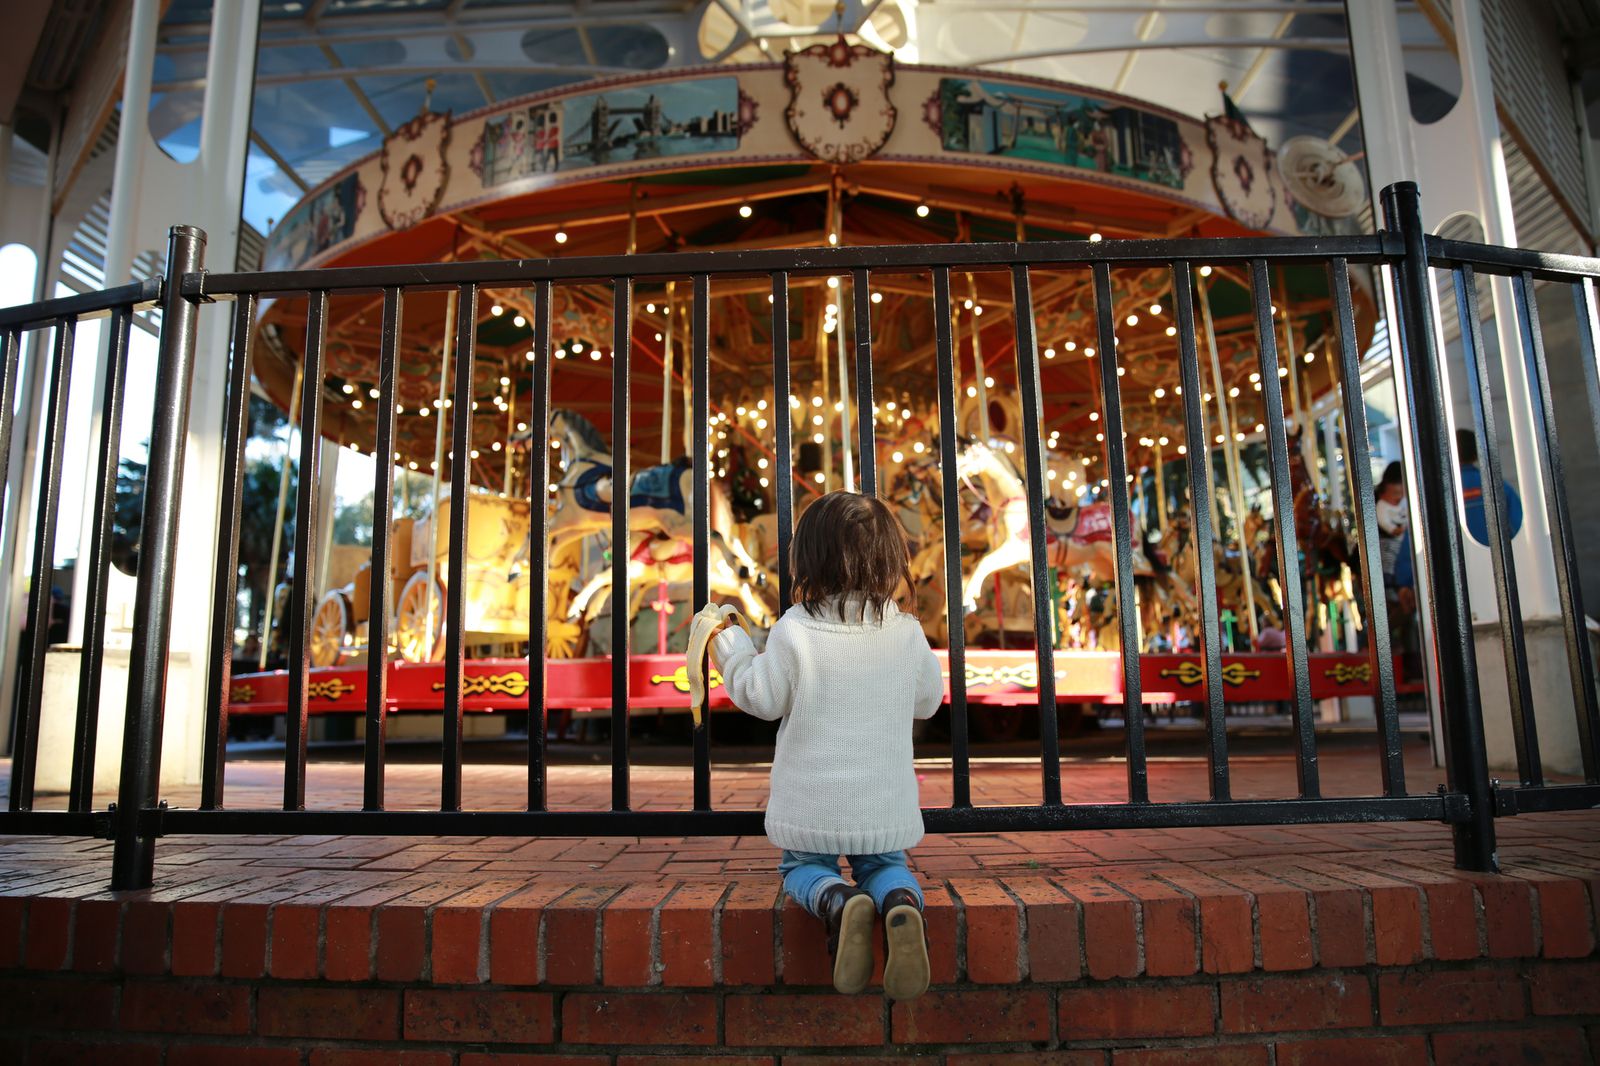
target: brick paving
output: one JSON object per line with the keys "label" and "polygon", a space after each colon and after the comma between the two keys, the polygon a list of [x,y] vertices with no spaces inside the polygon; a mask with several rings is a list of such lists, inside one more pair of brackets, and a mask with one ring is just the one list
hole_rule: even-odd
{"label": "brick paving", "polygon": [[[280,892],[318,892],[325,883],[341,886],[348,894],[410,891],[424,878],[430,892],[445,883],[465,890],[489,877],[509,881],[602,884],[744,879],[766,875],[775,866],[776,852],[763,837],[641,838],[190,837],[170,836],[158,842],[157,890],[184,880],[209,889],[230,882],[273,883]],[[1118,875],[1137,878],[1179,863],[1191,873],[1248,890],[1254,869],[1290,865],[1310,873],[1333,862],[1347,883],[1364,884],[1364,871],[1397,863],[1449,868],[1451,849],[1449,828],[1435,823],[1357,824],[930,835],[913,851],[913,866],[927,885],[970,876]],[[1501,862],[1556,871],[1600,866],[1600,813],[1578,812],[1499,820]],[[110,845],[105,841],[0,837],[0,890],[85,875],[87,885],[106,869]],[[1038,761],[1023,756],[987,757],[978,753],[972,763],[972,794],[975,805],[1037,804],[1041,782]],[[1376,753],[1360,739],[1324,744],[1320,760],[1324,796],[1367,796],[1379,791]],[[1062,785],[1068,802],[1115,802],[1125,798],[1125,764],[1117,757],[1082,755],[1063,759]],[[604,809],[610,801],[610,765],[555,765],[549,770],[549,804],[554,809]],[[1292,797],[1296,788],[1292,759],[1251,752],[1230,758],[1236,798]],[[467,765],[464,770],[464,807],[517,810],[524,794],[525,770],[519,765]],[[684,809],[692,802],[688,766],[634,765],[630,777],[634,810]],[[307,769],[307,808],[360,808],[362,767],[346,761],[314,760]],[[1204,799],[1207,775],[1203,758],[1155,754],[1149,763],[1150,791],[1155,801]],[[281,765],[261,759],[228,764],[228,805],[232,808],[273,807],[281,802]],[[759,809],[765,800],[767,766],[759,764],[714,764],[711,797],[716,808]],[[437,803],[438,769],[418,762],[390,762],[385,780],[389,807],[428,809]],[[1444,779],[1421,738],[1405,744],[1408,792],[1426,794]],[[948,759],[922,759],[918,767],[925,806],[948,804],[951,784]],[[197,802],[194,788],[163,793],[177,807]],[[40,797],[41,809],[59,802],[59,797]]]}

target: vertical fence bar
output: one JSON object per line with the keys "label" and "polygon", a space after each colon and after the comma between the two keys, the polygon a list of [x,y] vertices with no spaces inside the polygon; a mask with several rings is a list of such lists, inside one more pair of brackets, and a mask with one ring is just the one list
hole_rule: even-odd
{"label": "vertical fence bar", "polygon": [[174,575],[177,567],[176,538],[199,306],[179,293],[181,278],[202,268],[205,233],[196,227],[178,226],[171,228],[162,301],[162,321],[155,383],[154,410],[141,533],[141,551],[132,630],[127,707],[117,810],[113,819],[113,890],[149,888],[153,875],[155,835],[141,825],[142,811],[157,804]]}
{"label": "vertical fence bar", "polygon": [[[611,563],[612,567],[612,809],[622,811],[630,810],[629,736],[631,635],[628,566],[631,547],[630,515],[631,477],[631,393],[629,380],[633,278],[621,277],[614,279],[612,375],[613,470]],[[707,506],[696,500],[697,509]]]}
{"label": "vertical fence bar", "polygon": [[[102,398],[101,434],[96,467],[85,599],[85,626],[82,643],[77,710],[70,784],[69,810],[89,811],[92,805],[104,653],[105,619],[116,486],[119,458],[128,349],[133,312],[131,307],[115,308],[109,322],[106,376]],[[232,624],[226,628],[231,650]]]}
{"label": "vertical fence bar", "polygon": [[863,495],[877,495],[875,427],[875,408],[871,350],[870,282],[868,269],[857,269],[852,272],[852,295],[855,335],[854,339],[858,418],[859,490]]}
{"label": "vertical fence bar", "polygon": [[1524,271],[1513,277],[1523,355],[1531,382],[1530,398],[1541,432],[1535,436],[1550,517],[1557,582],[1566,636],[1569,668],[1574,695],[1579,744],[1587,782],[1600,782],[1600,755],[1595,748],[1600,736],[1600,700],[1596,693],[1593,657],[1587,631],[1576,549],[1567,498],[1566,475],[1561,452],[1540,321],[1531,273]]}
{"label": "vertical fence bar", "polygon": [[[1121,637],[1124,708],[1126,732],[1128,802],[1148,803],[1148,778],[1144,727],[1137,614],[1125,443],[1116,350],[1114,340],[1100,345],[1098,351],[1105,437],[1116,553],[1116,581]],[[1096,262],[1092,269],[1096,306],[1114,309],[1109,263]]]}
{"label": "vertical fence bar", "polygon": [[1463,346],[1463,359],[1474,428],[1483,465],[1479,478],[1496,591],[1513,734],[1521,782],[1531,785],[1544,783],[1527,661],[1523,623],[1505,499],[1501,488],[1503,481],[1492,392],[1486,371],[1475,272],[1469,264],[1460,264],[1453,275]]}
{"label": "vertical fence bar", "polygon": [[[1212,525],[1210,441],[1207,436],[1195,330],[1192,275],[1189,262],[1180,260],[1172,265],[1185,419],[1186,455],[1190,487],[1191,535],[1195,552],[1205,690],[1211,799],[1224,800],[1231,798],[1220,646],[1221,637],[1217,601]],[[1110,308],[1098,308],[1101,346],[1115,343]]]}
{"label": "vertical fence bar", "polygon": [[1580,359],[1585,381],[1586,394],[1597,450],[1600,450],[1600,304],[1596,298],[1594,278],[1586,278],[1571,285],[1580,349]]}
{"label": "vertical fence bar", "polygon": [[31,810],[33,805],[43,688],[44,665],[52,607],[54,554],[69,391],[77,320],[63,317],[54,326],[50,386],[46,404],[40,482],[35,524],[35,542],[26,616],[28,634],[21,661],[27,664],[27,682],[20,711],[15,720],[10,801],[12,810]]}
{"label": "vertical fence bar", "polygon": [[404,295],[399,288],[386,288],[383,293],[378,374],[379,393],[374,447],[373,550],[371,555],[367,645],[367,682],[363,760],[363,809],[371,812],[385,808],[385,756],[387,713],[388,650],[393,563],[392,554],[396,373]]}
{"label": "vertical fence bar", "polygon": [[1012,266],[1012,279],[1018,389],[1021,396],[1036,647],[1038,707],[1043,778],[1043,802],[1048,805],[1061,803],[1060,763],[1054,661],[1053,577],[1047,558],[1045,515],[1046,490],[1042,432],[1042,394],[1029,271],[1025,264]]}
{"label": "vertical fence bar", "polygon": [[967,700],[965,667],[963,581],[961,558],[961,510],[958,481],[958,444],[956,381],[949,267],[939,266],[933,272],[935,311],[934,315],[938,392],[941,504],[945,570],[952,765],[952,807],[971,807]]}
{"label": "vertical fence bar", "polygon": [[[1279,578],[1284,600],[1284,622],[1294,696],[1292,710],[1297,743],[1296,764],[1300,798],[1318,798],[1320,789],[1314,708],[1312,704],[1304,602],[1285,425],[1276,334],[1273,321],[1270,282],[1266,260],[1254,259],[1250,263],[1252,305],[1271,475],[1271,487]],[[1241,565],[1248,568],[1248,553],[1243,554]],[[1255,611],[1247,596],[1246,610]]]}
{"label": "vertical fence bar", "polygon": [[1334,258],[1328,265],[1329,286],[1334,309],[1348,457],[1347,466],[1352,475],[1361,578],[1368,607],[1368,632],[1376,680],[1378,726],[1381,744],[1381,770],[1385,796],[1405,795],[1404,763],[1396,700],[1391,640],[1382,574],[1364,397],[1361,388],[1360,364],[1347,260]]}
{"label": "vertical fence bar", "polygon": [[787,271],[775,271],[772,275],[772,314],[775,450],[775,492],[778,534],[779,614],[786,612],[790,605],[792,579],[789,556],[789,546],[793,528],[793,458],[791,434],[794,415],[789,399],[791,387],[789,357],[789,296]]}
{"label": "vertical fence bar", "polygon": [[[231,682],[238,571],[238,546],[241,522],[242,486],[245,476],[245,445],[249,435],[249,407],[254,321],[258,299],[253,294],[238,297],[235,301],[231,351],[225,398],[224,437],[222,445],[218,535],[212,609],[210,660],[207,675],[207,702],[204,726],[201,809],[221,809],[225,801],[225,765],[231,695]],[[109,452],[102,450],[101,487],[114,494],[116,444],[113,440]],[[109,421],[113,379],[120,391],[120,377],[113,363],[107,379],[107,417]],[[91,582],[104,582],[104,573],[97,568],[91,575]],[[103,609],[96,600],[89,605],[97,614]],[[97,617],[90,615],[87,624],[95,624]],[[112,472],[107,472],[107,458],[111,460]],[[96,535],[97,550],[102,536]]]}
{"label": "vertical fence bar", "polygon": [[0,479],[9,481],[10,450],[15,416],[16,389],[19,372],[21,344],[21,334],[19,330],[6,330],[0,337]]}
{"label": "vertical fence bar", "polygon": [[1449,442],[1440,354],[1434,330],[1433,293],[1429,277],[1426,240],[1416,183],[1402,182],[1387,187],[1381,194],[1386,228],[1398,232],[1404,242],[1404,255],[1399,263],[1396,278],[1403,330],[1398,350],[1408,391],[1419,475],[1418,498],[1426,529],[1420,530],[1425,545],[1432,590],[1432,606],[1449,784],[1468,797],[1470,820],[1452,825],[1456,866],[1481,871],[1496,869],[1493,795],[1489,781],[1473,633],[1469,611],[1454,476],[1454,450]]}
{"label": "vertical fence bar", "polygon": [[295,562],[291,595],[288,695],[286,718],[284,805],[285,810],[303,810],[308,732],[310,630],[318,595],[314,583],[320,473],[320,433],[323,410],[323,368],[328,300],[326,291],[313,291],[308,297],[306,342],[302,376],[300,454],[296,488],[295,534],[292,547]]}
{"label": "vertical fence bar", "polygon": [[443,745],[441,761],[441,810],[460,810],[463,750],[466,560],[472,462],[472,409],[474,397],[475,346],[478,290],[474,283],[458,286],[457,301],[450,465],[451,483],[446,590],[446,634]]}
{"label": "vertical fence bar", "polygon": [[[534,358],[530,420],[530,556],[529,560],[530,602],[528,747],[528,810],[546,810],[547,796],[546,746],[547,740],[547,622],[549,574],[549,412],[551,369],[551,333],[550,326],[552,283],[541,279],[535,285]],[[671,396],[665,395],[664,406],[670,408]]]}
{"label": "vertical fence bar", "polygon": [[[691,607],[697,611],[710,601],[709,573],[710,503],[711,492],[709,420],[709,276],[696,275],[692,287],[690,363],[691,399],[688,416],[692,447],[693,487],[691,503],[693,510],[694,599]],[[710,715],[708,690],[705,712],[693,736],[693,803],[696,810],[710,809]],[[700,662],[701,676],[709,678],[707,657]],[[774,419],[779,417],[775,406]]]}

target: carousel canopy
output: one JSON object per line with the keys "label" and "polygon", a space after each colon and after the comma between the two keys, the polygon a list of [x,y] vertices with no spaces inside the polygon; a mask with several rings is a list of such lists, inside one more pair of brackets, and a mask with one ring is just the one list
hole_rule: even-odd
{"label": "carousel canopy", "polygon": [[[834,38],[778,63],[645,76],[537,94],[456,116],[425,100],[400,134],[303,197],[270,237],[268,267],[791,247],[1008,240],[1095,241],[1139,236],[1346,232],[1358,227],[1365,189],[1343,186],[1344,203],[1312,211],[1252,124],[1220,93],[1218,113],[1203,122],[1141,100],[1035,79],[895,63],[887,53]],[[854,357],[854,300],[869,299],[875,376],[887,421],[908,423],[932,401],[933,303],[928,276],[874,271],[870,293],[853,293],[850,278],[794,277],[788,325],[794,395],[772,396],[768,366],[773,327],[766,279],[713,284],[710,338],[713,408],[727,448],[767,448],[769,413],[802,405],[800,441],[832,446]],[[513,444],[527,432],[534,309],[529,289],[483,292],[477,310],[474,396],[447,392],[451,305],[445,294],[419,294],[406,301],[397,393],[396,460],[431,471],[446,420],[463,400],[474,405],[474,481],[497,488],[514,482]],[[1094,296],[1086,270],[1035,271],[1034,304],[1051,444],[1075,459],[1101,452]],[[1134,453],[1162,447],[1180,419],[1171,271],[1148,267],[1114,272],[1113,311]],[[686,288],[645,281],[636,289],[633,352],[636,462],[686,451],[680,355],[689,340]],[[609,435],[613,297],[609,283],[557,285],[551,309],[555,404],[575,410]],[[355,447],[371,448],[379,334],[377,297],[336,298],[328,318],[325,433]],[[955,336],[967,398],[1015,392],[1010,275],[978,272],[958,279]],[[1238,433],[1255,433],[1256,341],[1243,279],[1205,266],[1185,282],[1203,289],[1209,314],[1201,347],[1218,353],[1212,387],[1237,406]],[[1277,271],[1272,296],[1296,409],[1329,389],[1330,315],[1320,272]],[[304,302],[287,299],[264,309],[258,373],[268,394],[287,407],[304,343]]]}

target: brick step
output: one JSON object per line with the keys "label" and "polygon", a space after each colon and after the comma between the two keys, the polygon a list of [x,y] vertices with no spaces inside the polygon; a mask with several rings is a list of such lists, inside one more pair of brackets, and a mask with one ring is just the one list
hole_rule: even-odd
{"label": "brick step", "polygon": [[955,1066],[1046,1064],[1270,1063],[1573,1063],[1589,1061],[1600,1048],[1600,962],[1584,961],[1362,968],[1301,974],[980,987],[939,987],[912,1003],[892,1004],[876,994],[845,997],[821,990],[531,989],[71,975],[0,976],[0,1060],[9,1063],[182,1063],[454,1066],[656,1063],[660,1064],[805,1062],[815,1066],[896,1056]]}
{"label": "brick step", "polygon": [[[175,870],[150,892],[110,894],[97,869],[77,884],[10,885],[0,897],[0,969],[225,978],[474,984],[689,988],[828,985],[831,973],[819,921],[783,898],[775,879],[581,883],[405,875],[362,889],[343,871],[242,872],[185,879]],[[1314,858],[1204,872],[1185,865],[1108,866],[1097,874],[952,878],[924,886],[934,984],[997,985],[1276,972],[1491,959],[1582,958],[1595,952],[1600,870],[1556,873],[1528,864],[1501,876],[1455,871],[1436,859],[1387,864],[1381,874],[1352,864]]]}
{"label": "brick step", "polygon": [[[903,1054],[947,1064],[1076,1064],[1588,1061],[1600,1047],[1600,958],[1595,957],[1600,870],[1561,872],[1526,864],[1502,876],[1457,872],[1441,860],[1386,863],[1381,872],[1313,857],[1199,871],[1179,864],[1106,867],[1094,874],[952,878],[926,887],[934,989],[910,1005],[834,994],[819,922],[782,898],[774,879],[580,883],[401,876],[375,888],[352,884],[347,871],[165,873],[151,892],[105,893],[101,868],[10,882],[0,900],[0,1061],[153,1063],[450,1064],[600,1062],[771,1062],[797,1048],[829,1052],[836,1062]],[[678,1058],[638,1059],[669,1048]]]}

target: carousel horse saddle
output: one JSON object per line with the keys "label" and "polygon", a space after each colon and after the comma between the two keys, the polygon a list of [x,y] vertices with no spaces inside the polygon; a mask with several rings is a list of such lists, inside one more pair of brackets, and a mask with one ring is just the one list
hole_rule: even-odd
{"label": "carousel horse saddle", "polygon": [[687,457],[680,457],[672,463],[649,467],[639,472],[633,479],[630,494],[630,505],[635,508],[644,507],[687,513],[685,500],[681,487],[681,475],[693,465]]}
{"label": "carousel horse saddle", "polygon": [[702,716],[708,697],[708,685],[704,670],[708,646],[713,633],[724,621],[734,621],[748,633],[752,632],[750,624],[735,606],[708,603],[693,617],[686,651],[687,673],[690,688],[691,710],[694,725],[697,729],[702,723]]}
{"label": "carousel horse saddle", "polygon": [[[686,513],[686,504],[680,483],[682,473],[693,464],[686,458],[681,457],[672,463],[650,467],[640,471],[634,476],[630,493],[630,507],[637,508],[645,507]],[[588,511],[605,512],[609,510],[609,504],[599,496],[598,484],[613,477],[611,465],[597,463],[583,471],[573,483],[574,498],[579,506]]]}

